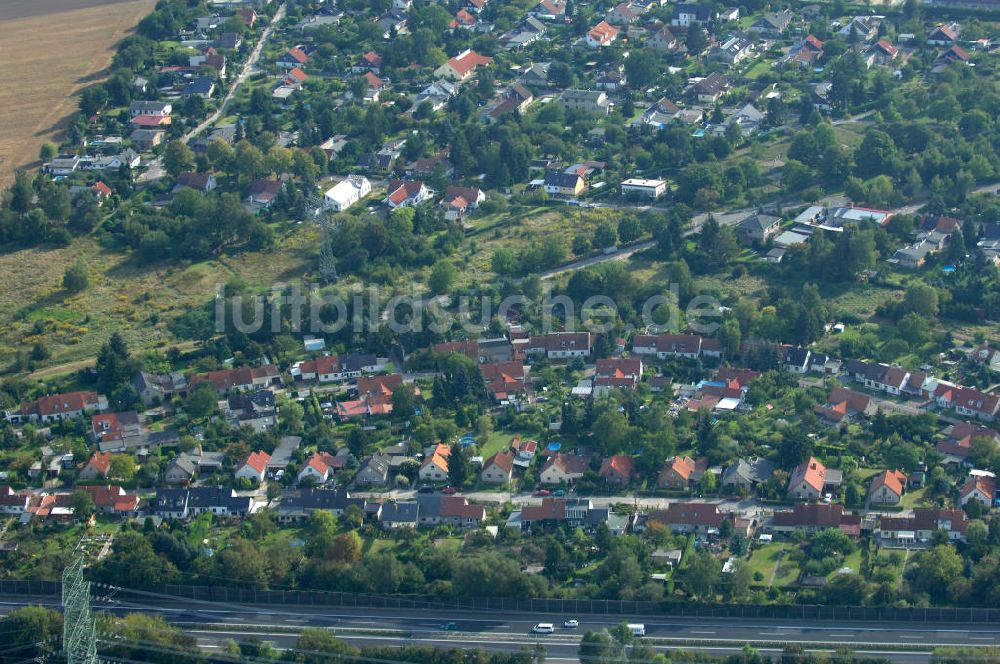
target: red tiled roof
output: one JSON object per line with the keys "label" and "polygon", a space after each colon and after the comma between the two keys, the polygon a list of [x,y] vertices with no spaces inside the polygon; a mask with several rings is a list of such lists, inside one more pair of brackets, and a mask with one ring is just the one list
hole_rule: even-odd
{"label": "red tiled roof", "polygon": [[103,476],[107,476],[113,456],[112,452],[95,452],[89,460],[87,465],[95,469]]}
{"label": "red tiled roof", "polygon": [[564,520],[566,517],[566,503],[564,499],[550,498],[543,498],[541,506],[529,505],[522,508],[521,517],[522,522],[526,522],[552,520]]}
{"label": "red tiled roof", "polygon": [[872,481],[870,491],[873,494],[884,486],[898,496],[902,496],[905,482],[907,478],[902,472],[886,470],[875,477]]}
{"label": "red tiled roof", "polygon": [[510,450],[504,450],[496,453],[486,460],[483,466],[484,470],[492,465],[495,465],[505,473],[510,474],[513,468],[513,463],[515,456]]}
{"label": "red tiled roof", "polygon": [[803,481],[817,491],[822,491],[825,482],[826,468],[824,465],[813,457],[809,459],[801,464],[793,471],[790,486],[796,486]]}
{"label": "red tiled roof", "polygon": [[81,486],[77,488],[91,495],[95,507],[105,509],[109,508],[116,512],[133,512],[138,508],[139,496],[132,494],[127,494],[121,486],[115,485],[106,485],[104,486]]}
{"label": "red tiled roof", "polygon": [[670,504],[666,510],[661,510],[650,513],[649,520],[669,525],[682,525],[720,527],[726,516],[718,510],[718,505],[713,503],[679,502]]}
{"label": "red tiled roof", "polygon": [[991,502],[996,493],[996,479],[985,476],[970,476],[960,491],[960,495],[963,499],[968,497],[971,494],[977,491],[986,496]]}
{"label": "red tiled roof", "polygon": [[385,87],[385,83],[377,76],[371,71],[366,71],[364,76],[367,81],[368,87],[373,89],[380,90]]}
{"label": "red tiled roof", "polygon": [[618,29],[603,20],[588,32],[588,36],[593,40],[599,43],[605,43],[610,41],[618,35]]}
{"label": "red tiled roof", "polygon": [[256,451],[249,455],[243,465],[250,467],[259,473],[265,472],[267,465],[271,459],[271,455],[263,451]]}
{"label": "red tiled roof", "polygon": [[605,477],[614,474],[621,478],[627,480],[631,477],[634,467],[634,460],[631,456],[625,455],[614,455],[604,460],[600,470],[600,474]]}
{"label": "red tiled roof", "polygon": [[362,61],[368,65],[376,67],[380,67],[382,63],[382,58],[377,54],[371,51],[369,51],[362,56]]}
{"label": "red tiled roof", "polygon": [[51,416],[85,410],[96,407],[99,403],[99,396],[96,392],[86,391],[78,391],[41,397],[35,401],[22,404],[21,409],[22,414],[36,414],[41,417]]}
{"label": "red tiled roof", "polygon": [[468,50],[448,60],[447,64],[457,73],[463,77],[475,70],[478,66],[492,64],[492,58],[478,54],[474,51]]}
{"label": "red tiled roof", "polygon": [[295,67],[288,72],[288,76],[301,83],[307,79],[307,76],[303,70],[298,67]]}
{"label": "red tiled roof", "polygon": [[301,64],[308,61],[309,57],[301,48],[295,47],[288,50],[286,54],[289,58]]}
{"label": "red tiled roof", "polygon": [[108,196],[112,194],[113,190],[106,184],[102,181],[99,181],[93,185],[92,189],[94,189],[97,194],[101,196]]}

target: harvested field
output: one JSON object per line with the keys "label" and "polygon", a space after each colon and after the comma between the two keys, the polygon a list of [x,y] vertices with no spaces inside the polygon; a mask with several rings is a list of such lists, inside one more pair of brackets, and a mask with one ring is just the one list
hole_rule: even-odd
{"label": "harvested field", "polygon": [[4,0],[0,5],[0,61],[5,64],[0,70],[0,186],[9,183],[16,168],[37,163],[38,148],[45,139],[57,139],[65,120],[76,108],[75,94],[83,87],[98,79],[112,57],[115,43],[124,37],[155,4],[155,0]]}

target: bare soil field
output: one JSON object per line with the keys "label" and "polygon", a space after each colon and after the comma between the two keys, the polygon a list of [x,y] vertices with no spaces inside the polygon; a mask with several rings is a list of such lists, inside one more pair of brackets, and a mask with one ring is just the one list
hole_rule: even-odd
{"label": "bare soil field", "polygon": [[37,161],[38,148],[45,139],[57,140],[67,118],[76,108],[76,93],[83,87],[98,79],[112,57],[115,43],[124,37],[155,4],[155,0],[3,0],[0,4],[0,71],[0,186],[8,185],[16,168],[32,165]]}

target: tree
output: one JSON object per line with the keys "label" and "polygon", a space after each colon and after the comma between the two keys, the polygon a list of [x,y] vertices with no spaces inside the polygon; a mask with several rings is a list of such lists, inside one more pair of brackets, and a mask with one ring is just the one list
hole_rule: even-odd
{"label": "tree", "polygon": [[133,457],[129,454],[115,454],[112,458],[109,466],[108,479],[120,483],[127,483],[133,480],[138,469],[138,467]]}
{"label": "tree", "polygon": [[4,655],[0,657],[0,661],[29,661],[35,658],[46,659],[57,649],[62,628],[63,618],[60,612],[38,606],[26,606],[12,611],[0,620],[0,633],[4,634]]}
{"label": "tree", "polygon": [[415,413],[415,399],[413,386],[408,384],[401,384],[392,391],[393,416],[403,419],[410,419]]}
{"label": "tree", "polygon": [[195,155],[188,145],[179,140],[169,142],[163,153],[163,167],[169,175],[176,178],[180,173],[192,170],[195,165]]}
{"label": "tree", "polygon": [[647,48],[641,48],[631,52],[625,62],[625,72],[629,87],[635,90],[642,91],[654,84],[660,71],[659,58],[655,51]]}
{"label": "tree", "polygon": [[297,653],[295,661],[305,664],[339,664],[356,658],[358,651],[355,647],[333,636],[326,628],[304,628],[299,635],[296,646]]}
{"label": "tree", "polygon": [[62,287],[70,293],[79,293],[87,289],[89,282],[86,266],[83,262],[79,260],[65,270],[62,281]]}
{"label": "tree", "polygon": [[720,573],[720,565],[708,550],[702,550],[692,554],[692,559],[683,575],[685,587],[692,597],[711,600],[715,595],[715,590],[719,581]]}
{"label": "tree", "polygon": [[337,562],[350,563],[355,563],[359,561],[361,557],[362,542],[360,537],[356,531],[350,531],[336,535],[333,539],[331,548],[327,551],[327,557]]}
{"label": "tree", "polygon": [[157,555],[148,539],[140,533],[132,531],[123,531],[117,535],[112,546],[112,553],[104,558],[97,569],[96,576],[98,580],[126,587],[141,589],[159,586],[176,581],[178,574],[177,569],[173,563]]}
{"label": "tree", "polygon": [[937,316],[939,299],[936,289],[922,282],[916,282],[908,288],[905,294],[903,302],[903,310],[911,313],[915,313],[928,318],[933,318]]}
{"label": "tree", "polygon": [[44,141],[41,146],[39,152],[39,159],[43,162],[51,161],[58,153],[58,148],[52,141]]}
{"label": "tree", "polygon": [[617,239],[617,234],[614,228],[610,223],[603,221],[596,228],[594,233],[593,246],[601,248],[606,248],[615,246]]}
{"label": "tree", "polygon": [[688,32],[685,40],[685,44],[690,55],[697,57],[707,46],[708,40],[704,30],[698,25],[693,25],[688,28]]}
{"label": "tree", "polygon": [[911,580],[917,589],[930,595],[933,600],[940,601],[947,599],[949,585],[956,579],[961,577],[964,564],[962,558],[950,544],[939,544],[917,555],[916,564],[910,573]]}
{"label": "tree", "polygon": [[742,336],[741,329],[738,319],[731,317],[725,320],[720,328],[718,337],[725,357],[734,358],[738,353]]}
{"label": "tree", "polygon": [[461,488],[467,481],[471,473],[471,465],[465,449],[459,442],[452,446],[447,459],[449,484],[454,487]]}
{"label": "tree", "polygon": [[441,259],[435,263],[428,279],[428,286],[433,294],[438,294],[447,293],[452,287],[457,277],[457,271],[453,263],[445,259]]}
{"label": "tree", "polygon": [[206,418],[213,414],[217,413],[218,407],[218,395],[214,387],[210,384],[202,384],[190,392],[184,404],[184,410],[190,417],[197,420]]}
{"label": "tree", "polygon": [[93,515],[95,507],[92,495],[86,491],[78,490],[70,494],[68,506],[73,510],[74,517],[78,520],[86,521]]}

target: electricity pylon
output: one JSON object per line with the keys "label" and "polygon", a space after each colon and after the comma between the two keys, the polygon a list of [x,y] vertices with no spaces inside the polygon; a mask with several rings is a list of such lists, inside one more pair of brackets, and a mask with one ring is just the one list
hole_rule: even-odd
{"label": "electricity pylon", "polygon": [[63,647],[67,664],[98,664],[96,644],[96,627],[90,604],[90,583],[83,578],[83,556],[78,556],[64,570],[62,578],[62,598],[64,626],[63,631]]}

